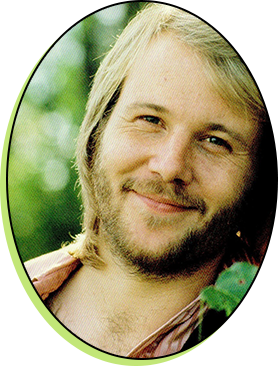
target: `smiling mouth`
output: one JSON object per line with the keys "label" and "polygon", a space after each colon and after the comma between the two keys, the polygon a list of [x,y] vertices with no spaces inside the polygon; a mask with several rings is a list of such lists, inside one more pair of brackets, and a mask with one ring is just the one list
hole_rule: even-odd
{"label": "smiling mouth", "polygon": [[182,205],[171,200],[162,197],[151,195],[146,194],[142,195],[137,192],[133,191],[132,192],[151,209],[159,213],[177,213],[198,210],[198,208],[193,206],[188,205]]}

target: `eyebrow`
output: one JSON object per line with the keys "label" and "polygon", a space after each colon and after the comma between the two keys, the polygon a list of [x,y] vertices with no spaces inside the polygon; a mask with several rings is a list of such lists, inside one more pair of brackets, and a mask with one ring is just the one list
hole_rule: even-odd
{"label": "eyebrow", "polygon": [[166,107],[159,105],[151,103],[136,103],[138,102],[130,104],[127,108],[129,109],[127,110],[132,110],[138,108],[147,108],[155,111],[159,113],[171,114],[170,113],[170,111]]}

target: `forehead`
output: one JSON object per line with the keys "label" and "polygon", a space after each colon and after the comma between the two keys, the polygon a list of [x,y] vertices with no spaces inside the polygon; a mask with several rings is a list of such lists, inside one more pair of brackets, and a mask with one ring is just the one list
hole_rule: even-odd
{"label": "forehead", "polygon": [[203,62],[196,52],[191,48],[183,43],[175,36],[169,32],[160,35],[153,39],[143,52],[137,58],[130,70],[126,78],[119,100],[118,107],[123,109],[131,105],[150,104],[161,106],[177,121],[191,120],[192,122],[196,121],[217,122],[222,121],[225,116],[225,124],[233,123],[233,127],[237,123],[240,129],[252,130],[255,135],[258,126],[243,113],[240,117],[235,115],[231,109],[215,89],[213,85]]}
{"label": "forehead", "polygon": [[222,112],[227,111],[225,103],[214,89],[205,72],[203,63],[197,55],[187,46],[170,34],[165,34],[153,39],[146,49],[136,60],[126,78],[121,97],[125,102],[130,103],[140,100],[140,102],[152,102],[153,104],[162,105],[169,110],[174,110],[178,113],[186,112],[190,109],[200,112],[200,106],[204,111],[204,106],[209,106]]}

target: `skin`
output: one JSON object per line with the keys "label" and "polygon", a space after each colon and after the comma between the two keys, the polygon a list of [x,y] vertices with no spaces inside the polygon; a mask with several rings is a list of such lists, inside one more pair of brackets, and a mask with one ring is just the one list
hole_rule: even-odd
{"label": "skin", "polygon": [[[253,122],[235,115],[210,85],[201,62],[191,50],[167,33],[152,41],[143,56],[139,57],[127,76],[123,89],[103,134],[96,168],[99,178],[95,180],[99,201],[105,201],[104,208],[99,207],[101,219],[99,237],[99,255],[106,264],[101,270],[85,265],[48,301],[48,305],[55,315],[73,332],[89,343],[105,351],[124,356],[143,339],[156,330],[196,298],[202,288],[213,282],[222,256],[222,250],[212,259],[203,263],[192,275],[181,274],[164,281],[145,277],[131,270],[130,265],[113,249],[113,234],[115,230],[120,232],[127,247],[135,256],[139,253],[156,260],[174,246],[179,246],[192,231],[202,231],[218,212],[233,206],[251,182],[254,163],[253,158],[256,145],[257,127]],[[113,215],[117,219],[113,226],[110,219]]]}
{"label": "skin", "polygon": [[[118,102],[113,111],[103,135],[101,147],[101,167],[111,191],[109,210],[117,210],[118,218],[126,229],[126,234],[130,239],[135,250],[157,255],[169,248],[169,243],[175,243],[193,230],[202,230],[219,211],[235,204],[252,181],[254,146],[256,146],[257,126],[254,122],[236,115],[213,89],[207,77],[201,62],[191,50],[170,35],[162,35],[151,43],[143,57],[138,59],[128,75]],[[122,190],[123,183],[129,180],[134,182],[130,190]],[[161,193],[147,182],[158,182]],[[174,193],[176,189],[182,192],[183,199]]]}

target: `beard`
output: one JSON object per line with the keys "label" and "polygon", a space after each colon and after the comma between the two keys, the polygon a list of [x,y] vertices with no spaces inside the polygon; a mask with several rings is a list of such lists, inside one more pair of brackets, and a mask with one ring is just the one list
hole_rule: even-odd
{"label": "beard", "polygon": [[[165,280],[182,276],[190,276],[214,259],[224,255],[238,229],[238,225],[244,199],[243,194],[239,194],[239,199],[231,205],[221,208],[213,217],[196,227],[187,225],[182,234],[171,240],[156,250],[145,248],[140,243],[140,238],[134,236],[130,228],[130,223],[132,219],[136,220],[135,213],[130,213],[127,219],[122,213],[122,204],[127,196],[131,191],[160,195],[168,198],[181,205],[193,207],[198,211],[200,216],[204,217],[207,211],[206,203],[198,197],[189,195],[182,184],[178,182],[168,185],[158,179],[148,180],[142,180],[128,178],[119,184],[121,200],[116,200],[107,174],[101,165],[101,160],[99,156],[95,162],[93,171],[94,189],[97,211],[97,215],[100,220],[100,228],[105,234],[109,248],[114,258],[119,259],[128,268],[130,273],[140,275],[148,279],[154,279]],[[160,231],[171,226],[172,219],[155,215],[140,212],[141,217],[148,228],[153,231]]]}

